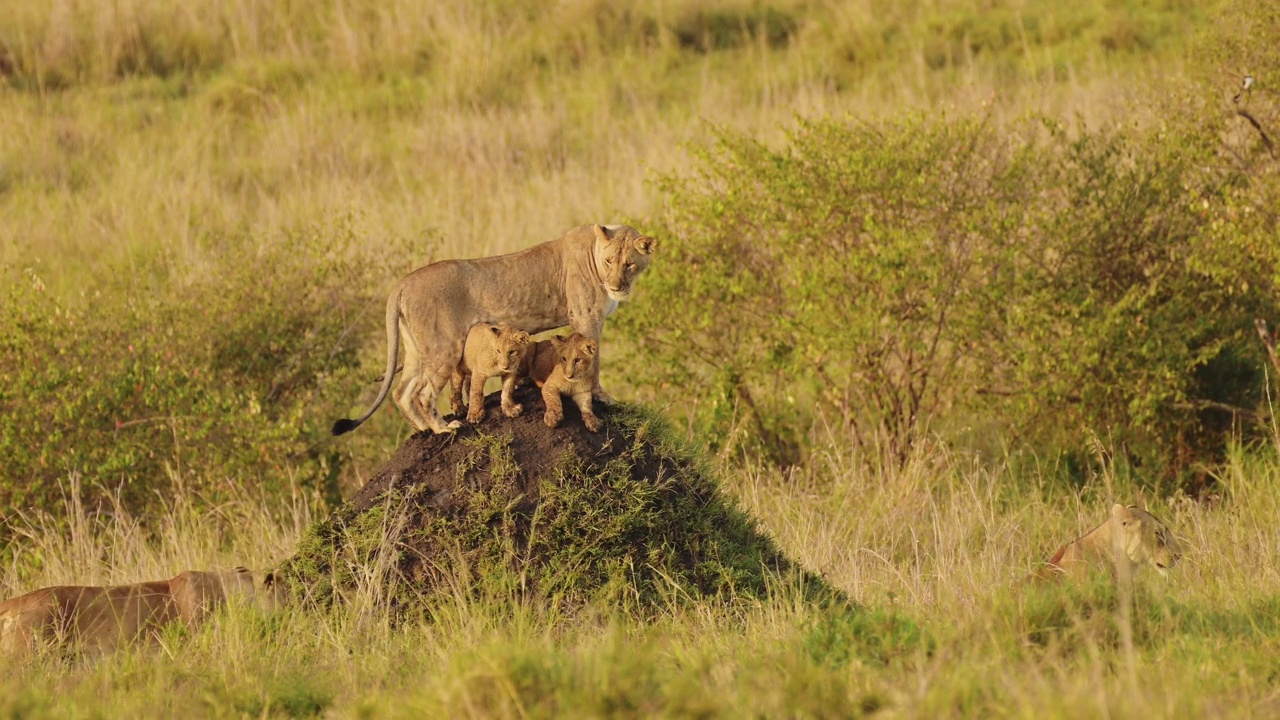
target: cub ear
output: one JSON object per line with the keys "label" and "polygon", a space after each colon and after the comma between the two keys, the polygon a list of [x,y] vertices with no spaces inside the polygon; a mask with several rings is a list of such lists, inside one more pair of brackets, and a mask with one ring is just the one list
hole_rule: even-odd
{"label": "cub ear", "polygon": [[655,238],[648,236],[642,236],[634,241],[633,247],[641,254],[646,255],[651,254],[656,248],[657,243]]}
{"label": "cub ear", "polygon": [[528,333],[524,331],[517,331],[514,337],[514,343],[518,345],[528,345],[531,339]]}
{"label": "cub ear", "polygon": [[565,343],[564,339],[558,336],[550,336],[549,339],[553,347],[558,351],[563,348]]}
{"label": "cub ear", "polygon": [[594,340],[586,340],[580,346],[583,353],[587,355],[595,355],[597,351],[597,342]]}

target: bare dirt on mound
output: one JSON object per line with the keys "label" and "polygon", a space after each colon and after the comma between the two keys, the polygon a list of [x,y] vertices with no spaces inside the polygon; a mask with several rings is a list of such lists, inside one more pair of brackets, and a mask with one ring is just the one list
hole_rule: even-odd
{"label": "bare dirt on mound", "polygon": [[[440,510],[448,511],[456,485],[455,469],[469,461],[474,453],[466,441],[482,433],[504,439],[519,456],[515,482],[528,503],[536,503],[539,479],[554,468],[564,452],[602,462],[617,456],[628,439],[626,429],[607,422],[599,433],[591,433],[584,427],[578,407],[565,402],[563,420],[557,428],[548,428],[543,420],[545,409],[540,393],[535,387],[517,389],[514,397],[525,409],[519,418],[507,418],[501,413],[499,393],[492,393],[485,398],[486,417],[480,424],[466,424],[454,434],[415,433],[398,451],[349,501],[359,512],[379,502],[388,491],[397,487],[416,486],[433,496],[429,503]],[[597,403],[594,411],[603,419],[609,415],[610,409]],[[636,468],[641,474],[658,472],[658,467]],[[474,468],[482,472],[490,468]]]}
{"label": "bare dirt on mound", "polygon": [[678,598],[765,596],[783,580],[798,580],[811,591],[830,592],[826,583],[791,563],[719,487],[708,469],[657,414],[636,405],[596,406],[604,426],[598,434],[586,431],[577,409],[567,402],[560,427],[547,428],[539,390],[525,387],[515,395],[525,408],[522,416],[510,419],[501,414],[497,392],[486,398],[486,419],[450,435],[414,434],[356,495],[304,535],[297,554],[279,569],[313,601],[324,605],[350,595],[361,583],[367,590],[371,576],[388,590],[378,594],[394,607],[424,606],[438,589],[489,583],[574,604],[603,598],[636,606],[657,605]]}

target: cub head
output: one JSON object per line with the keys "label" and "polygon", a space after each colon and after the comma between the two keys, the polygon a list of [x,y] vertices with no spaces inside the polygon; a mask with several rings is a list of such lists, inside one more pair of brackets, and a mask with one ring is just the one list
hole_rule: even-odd
{"label": "cub head", "polygon": [[596,238],[594,250],[596,264],[609,298],[615,301],[623,301],[629,298],[635,281],[648,266],[651,255],[656,247],[656,239],[642,235],[633,228],[626,226],[609,226],[593,225]]}
{"label": "cub head", "polygon": [[529,334],[505,323],[499,323],[488,327],[491,341],[490,351],[494,369],[499,370],[505,373],[515,370],[519,365],[531,342]]}
{"label": "cub head", "polygon": [[1166,526],[1145,510],[1136,505],[1128,506],[1115,504],[1111,510],[1112,521],[1115,525],[1113,538],[1136,568],[1150,563],[1162,574],[1175,565],[1181,557],[1181,549],[1176,539]]}
{"label": "cub head", "polygon": [[557,362],[560,366],[566,379],[573,380],[579,376],[588,377],[594,369],[598,347],[597,342],[578,333],[574,333],[563,340],[553,336],[551,340],[557,353]]}

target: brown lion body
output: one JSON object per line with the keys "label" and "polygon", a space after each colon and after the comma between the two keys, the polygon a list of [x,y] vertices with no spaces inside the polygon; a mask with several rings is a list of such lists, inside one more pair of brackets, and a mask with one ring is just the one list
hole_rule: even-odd
{"label": "brown lion body", "polygon": [[1173,567],[1181,557],[1181,550],[1176,540],[1166,526],[1141,507],[1114,504],[1108,520],[1075,541],[1063,546],[1040,568],[1033,575],[1033,579],[1050,581],[1085,575],[1099,568],[1105,568],[1120,578],[1132,578],[1143,566],[1153,565],[1162,573]]}
{"label": "brown lion body", "polygon": [[518,379],[518,370],[531,342],[529,334],[504,323],[478,323],[468,332],[462,357],[457,364],[452,379],[451,407],[455,414],[460,414],[464,395],[469,395],[467,421],[477,423],[484,419],[484,383],[491,377],[502,376],[501,407],[506,417],[518,417],[523,411],[523,407],[514,401],[512,394]]}
{"label": "brown lion body", "polygon": [[179,621],[194,629],[233,596],[267,609],[276,609],[283,601],[282,590],[269,575],[259,581],[244,567],[227,571],[186,571],[168,580],[113,586],[57,586],[40,589],[0,603],[0,653],[20,657],[32,654],[39,646],[68,644],[89,652],[106,652],[146,636],[153,636],[170,623]]}
{"label": "brown lion body", "polygon": [[[629,226],[581,225],[559,238],[515,253],[478,259],[438,261],[416,270],[399,281],[388,298],[385,317],[388,351],[383,383],[372,406],[359,418],[338,420],[332,429],[335,436],[352,430],[370,417],[390,392],[401,340],[405,346],[404,371],[393,400],[415,429],[451,433],[460,423],[445,424],[436,407],[436,399],[453,374],[470,328],[480,322],[504,322],[531,335],[568,325],[584,336],[599,340],[606,318],[630,295],[634,280],[646,269],[656,241]],[[606,403],[612,400],[597,384],[592,393]]]}

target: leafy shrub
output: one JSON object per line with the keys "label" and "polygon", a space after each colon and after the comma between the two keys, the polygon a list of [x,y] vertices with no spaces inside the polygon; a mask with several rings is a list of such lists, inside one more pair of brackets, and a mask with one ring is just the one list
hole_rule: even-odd
{"label": "leafy shrub", "polygon": [[636,373],[646,381],[677,386],[698,395],[700,419],[719,435],[726,432],[735,407],[746,414],[763,449],[779,461],[794,461],[813,409],[834,412],[860,445],[898,463],[955,389],[972,384],[985,365],[996,318],[991,311],[1003,304],[1001,274],[1010,271],[1033,159],[1031,148],[1014,149],[988,124],[971,121],[942,123],[916,118],[879,126],[823,121],[802,123],[780,152],[724,131],[699,155],[700,165],[689,177],[666,177],[661,184],[670,201],[662,260],[651,268],[639,306],[617,316],[627,335],[638,339]]}
{"label": "leafy shrub", "polygon": [[[661,180],[669,205],[657,231],[665,238],[663,259],[651,269],[638,305],[615,320],[635,346],[626,356],[637,382],[679,388],[696,420],[717,442],[733,446],[743,435],[778,462],[795,462],[811,424],[835,417],[870,459],[903,463],[916,438],[931,428],[991,422],[1043,447],[1074,450],[1093,433],[1102,433],[1153,477],[1214,456],[1261,404],[1261,356],[1251,318],[1274,315],[1274,257],[1251,255],[1239,246],[1264,242],[1262,225],[1225,224],[1233,177],[1203,170],[1215,151],[1203,135],[1109,129],[1068,133],[1056,124],[1015,124],[997,129],[980,121],[915,119],[872,125],[831,121],[801,122],[780,151],[726,131],[698,152],[698,167],[686,176]],[[1229,226],[1235,246],[1222,246],[1223,228]],[[734,423],[745,420],[750,433],[733,434]]]}
{"label": "leafy shrub", "polygon": [[49,296],[35,274],[11,287],[0,317],[0,452],[8,461],[5,485],[0,486],[0,505],[54,510],[59,507],[60,479],[80,472],[87,487],[118,488],[128,510],[143,513],[176,481],[216,499],[219,484],[252,478],[269,492],[288,492],[293,481],[320,486],[334,479],[338,457],[316,446],[329,421],[356,395],[357,344],[377,334],[381,314],[373,312],[387,278],[403,269],[401,248],[376,245],[382,259],[367,251],[348,223],[335,232],[299,231],[265,244],[248,235],[207,241],[208,263],[185,277],[158,267],[150,284],[148,268],[131,275],[109,272],[81,306],[73,307]]}

